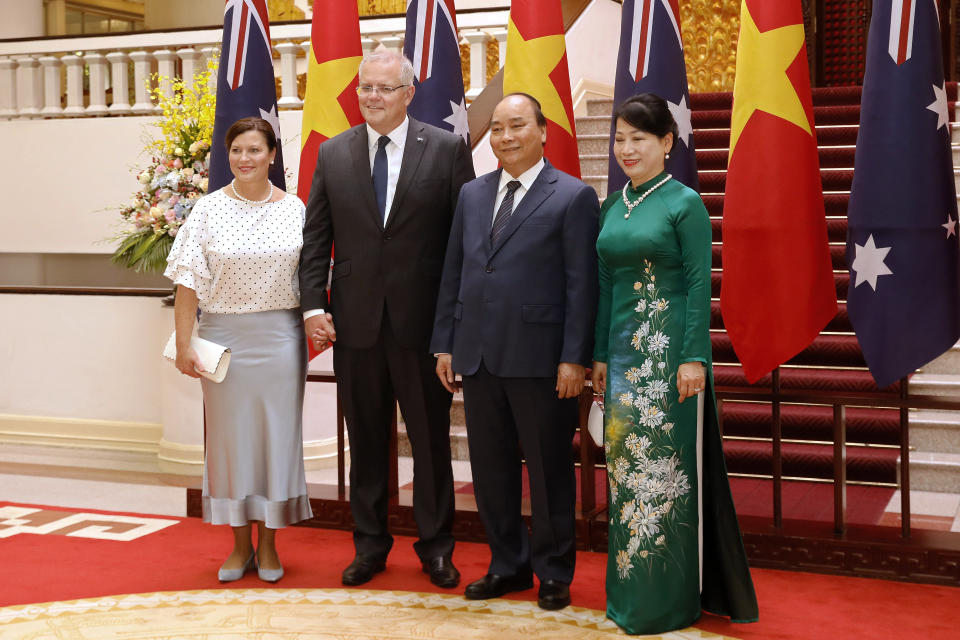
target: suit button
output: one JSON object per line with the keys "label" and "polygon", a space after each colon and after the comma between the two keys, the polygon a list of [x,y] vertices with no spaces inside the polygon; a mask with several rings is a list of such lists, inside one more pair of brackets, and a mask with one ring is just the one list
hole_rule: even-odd
{"label": "suit button", "polygon": [[384,241],[388,241],[392,239],[393,238],[389,235],[384,235],[383,237]]}
{"label": "suit button", "polygon": [[493,266],[492,266],[489,265],[485,267],[485,272],[487,273],[491,273],[495,270]]}

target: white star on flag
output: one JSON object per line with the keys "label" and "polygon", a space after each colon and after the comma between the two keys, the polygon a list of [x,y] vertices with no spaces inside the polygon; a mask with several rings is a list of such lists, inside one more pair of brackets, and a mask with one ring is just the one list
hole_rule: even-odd
{"label": "white star on flag", "polygon": [[935,98],[933,102],[925,108],[937,114],[938,118],[937,129],[947,126],[949,122],[947,98],[944,85],[942,88],[932,84]]}
{"label": "white star on flag", "polygon": [[462,136],[465,142],[468,140],[469,128],[467,112],[464,101],[462,98],[460,104],[450,101],[452,112],[450,116],[444,118],[444,122],[450,123],[453,127],[453,133]]}
{"label": "white star on flag", "polygon": [[689,146],[689,138],[693,131],[691,120],[691,111],[686,103],[686,97],[682,96],[678,104],[667,101],[668,107],[676,122],[678,127],[679,137],[688,148]]}
{"label": "white star on flag", "polygon": [[871,233],[863,246],[855,243],[856,251],[856,256],[850,268],[856,272],[855,288],[864,282],[868,282],[875,292],[878,277],[882,275],[889,275],[893,273],[884,263],[884,259],[892,247],[876,247]]}
{"label": "white star on flag", "polygon": [[268,122],[272,128],[279,145],[280,141],[280,122],[277,114],[275,105],[271,107],[269,112],[259,108],[260,117]]}
{"label": "white star on flag", "polygon": [[951,237],[956,235],[956,230],[957,220],[952,219],[952,217],[948,214],[947,222],[941,226],[946,229],[947,233],[947,238]]}

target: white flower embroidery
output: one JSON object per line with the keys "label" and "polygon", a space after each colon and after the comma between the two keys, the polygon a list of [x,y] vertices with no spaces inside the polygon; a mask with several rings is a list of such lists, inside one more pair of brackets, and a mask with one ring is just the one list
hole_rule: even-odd
{"label": "white flower embroidery", "polygon": [[613,478],[611,478],[609,483],[610,487],[610,496],[611,504],[615,504],[618,500],[618,489],[617,484]]}
{"label": "white flower embroidery", "polygon": [[673,469],[671,473],[667,475],[663,483],[663,492],[665,496],[672,500],[676,498],[687,494],[690,490],[689,481],[684,471],[677,469]]}
{"label": "white flower embroidery", "polygon": [[640,536],[631,536],[628,542],[626,549],[628,555],[632,556],[637,553],[641,542]]}
{"label": "white flower embroidery", "polygon": [[669,389],[668,383],[664,380],[653,380],[648,382],[646,388],[646,392],[649,397],[653,399],[660,399],[665,396]]}
{"label": "white flower embroidery", "polygon": [[659,369],[662,370],[666,368],[666,362],[662,361],[659,361],[657,366],[658,366]]}
{"label": "white flower embroidery", "polygon": [[629,462],[622,456],[615,460],[614,465],[613,477],[618,484],[622,484],[626,478],[626,474],[629,469]]}
{"label": "white flower embroidery", "polygon": [[641,502],[634,513],[628,526],[635,535],[646,537],[651,537],[655,535],[659,532],[659,513],[651,505]]}
{"label": "white flower embroidery", "polygon": [[664,311],[668,309],[669,303],[666,299],[660,298],[651,304],[651,309],[657,312]]}
{"label": "white flower embroidery", "polygon": [[657,427],[663,422],[665,415],[659,407],[655,405],[650,405],[641,410],[639,419],[642,424],[649,427]]}
{"label": "white flower embroidery", "polygon": [[636,312],[642,312],[646,310],[647,303],[645,299],[641,299],[641,300],[637,302],[635,309]]}
{"label": "white flower embroidery", "polygon": [[647,397],[643,395],[638,394],[634,400],[633,405],[642,412],[648,410],[651,405],[651,400]]}
{"label": "white flower embroidery", "polygon": [[640,369],[640,375],[645,378],[651,376],[653,372],[653,362],[651,358],[647,358],[641,366]]}
{"label": "white flower embroidery", "polygon": [[636,350],[640,350],[642,347],[642,336],[639,328],[633,335],[631,341],[631,346]]}
{"label": "white flower embroidery", "polygon": [[661,546],[665,544],[665,536],[663,535],[659,535],[654,543],[658,546]]}
{"label": "white flower embroidery", "polygon": [[620,521],[622,525],[630,521],[636,509],[636,505],[635,501],[631,500],[623,504],[621,508]]}
{"label": "white flower embroidery", "polygon": [[642,374],[641,375],[641,370],[636,367],[632,367],[625,372],[625,376],[626,380],[633,384],[636,384],[640,382]]}
{"label": "white flower embroidery", "polygon": [[663,424],[661,428],[664,432],[669,434],[671,430],[672,430],[674,426],[674,422],[668,422]]}
{"label": "white flower embroidery", "polygon": [[[649,334],[650,326],[650,322],[643,322],[640,327],[638,333],[642,336],[646,336]],[[649,339],[648,342],[649,344]]]}
{"label": "white flower embroidery", "polygon": [[626,478],[625,485],[627,488],[637,493],[644,482],[644,474],[641,472],[631,472]]}
{"label": "white flower embroidery", "polygon": [[658,331],[651,335],[647,339],[647,347],[652,354],[659,355],[669,346],[670,339],[667,335],[660,331]]}
{"label": "white flower embroidery", "polygon": [[618,400],[622,406],[631,406],[634,399],[633,394],[629,392],[625,392],[618,396]]}
{"label": "white flower embroidery", "polygon": [[625,579],[629,574],[630,571],[633,567],[629,556],[625,550],[619,550],[617,556],[617,562],[619,574],[621,579]]}

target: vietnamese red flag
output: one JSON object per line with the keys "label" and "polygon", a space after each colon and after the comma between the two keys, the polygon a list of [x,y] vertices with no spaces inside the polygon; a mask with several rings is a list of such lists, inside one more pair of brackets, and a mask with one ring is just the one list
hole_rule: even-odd
{"label": "vietnamese red flag", "polygon": [[[308,200],[319,147],[323,142],[352,127],[363,122],[356,91],[358,84],[358,69],[362,56],[357,3],[339,0],[314,0],[311,30],[311,47],[307,57],[308,66],[301,135],[301,151],[296,194],[305,204]],[[310,360],[318,354],[310,340],[309,351]]]}
{"label": "vietnamese red flag", "polygon": [[752,383],[806,348],[836,313],[837,301],[829,251],[800,1],[743,0],[734,89],[729,158],[722,225],[722,280],[721,307],[724,324],[748,380]]}
{"label": "vietnamese red flag", "polygon": [[314,0],[311,30],[311,47],[307,57],[308,66],[301,135],[301,152],[296,195],[304,202],[308,202],[310,187],[319,147],[322,142],[354,126],[363,122],[356,91],[358,83],[358,69],[362,54],[357,3],[339,0]]}
{"label": "vietnamese red flag", "polygon": [[539,101],[547,121],[547,138],[544,154],[556,168],[580,178],[579,151],[577,145],[564,34],[563,20],[560,0],[514,0],[511,4],[503,82],[504,95],[514,92],[523,92],[531,95]]}

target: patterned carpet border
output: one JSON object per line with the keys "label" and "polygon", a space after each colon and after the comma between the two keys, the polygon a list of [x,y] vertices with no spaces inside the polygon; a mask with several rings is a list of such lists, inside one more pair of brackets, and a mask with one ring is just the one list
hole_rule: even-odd
{"label": "patterned carpet border", "polygon": [[[0,638],[6,638],[21,623],[41,622],[45,628],[58,627],[65,617],[92,615],[102,620],[106,614],[128,614],[175,607],[200,609],[207,606],[310,605],[344,607],[372,607],[371,612],[396,610],[406,616],[417,611],[462,614],[468,628],[476,629],[477,614],[501,617],[524,619],[537,625],[558,624],[592,637],[623,636],[622,632],[599,611],[572,606],[555,612],[541,610],[534,602],[498,599],[487,601],[471,601],[459,596],[415,592],[335,589],[258,589],[236,590],[223,589],[135,594],[0,608]],[[674,640],[689,640],[705,638],[724,640],[737,639],[691,628],[652,637]],[[53,638],[65,636],[54,634],[39,636]],[[519,627],[527,626],[517,619]]]}

